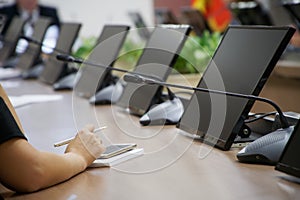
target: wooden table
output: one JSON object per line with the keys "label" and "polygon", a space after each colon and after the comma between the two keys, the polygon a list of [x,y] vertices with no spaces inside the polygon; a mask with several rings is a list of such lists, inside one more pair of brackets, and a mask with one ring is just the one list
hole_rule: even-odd
{"label": "wooden table", "polygon": [[56,199],[67,200],[79,199],[98,200],[103,199],[107,200],[126,199],[130,200],[141,199],[145,200],[164,199],[180,200],[205,199],[251,200],[256,199],[280,200],[289,199],[299,199],[300,193],[300,185],[283,179],[286,175],[277,171],[271,166],[243,164],[238,162],[235,155],[239,149],[234,149],[225,152],[211,147],[194,140],[172,126],[159,126],[143,127],[139,125],[138,118],[130,115],[117,106],[91,106],[86,99],[82,99],[72,95],[72,92],[54,92],[51,87],[35,81],[9,81],[19,84],[19,88],[6,88],[9,95],[30,94],[62,94],[63,100],[33,104],[18,108],[17,112],[21,120],[30,143],[38,149],[59,153],[63,153],[65,147],[54,148],[53,143],[74,135],[77,127],[81,128],[87,122],[96,123],[100,126],[105,125],[109,127],[102,134],[104,144],[128,142],[135,142],[146,151],[144,155],[111,168],[97,168],[89,169],[69,180],[38,192],[27,194],[17,194],[0,185],[0,195],[5,199]]}

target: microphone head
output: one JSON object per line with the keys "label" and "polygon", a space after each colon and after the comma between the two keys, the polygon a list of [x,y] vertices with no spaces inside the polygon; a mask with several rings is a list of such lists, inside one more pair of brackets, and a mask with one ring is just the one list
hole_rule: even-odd
{"label": "microphone head", "polygon": [[144,78],[136,74],[135,75],[129,74],[125,74],[123,79],[125,80],[123,81],[134,83],[140,84],[145,82]]}
{"label": "microphone head", "polygon": [[123,79],[127,82],[130,82],[138,84],[156,85],[165,85],[165,82],[159,78],[154,75],[140,74],[139,74],[135,72],[127,72],[130,74],[126,74]]}
{"label": "microphone head", "polygon": [[76,59],[73,57],[69,55],[63,54],[58,54],[56,57],[56,59],[64,62],[76,62]]}

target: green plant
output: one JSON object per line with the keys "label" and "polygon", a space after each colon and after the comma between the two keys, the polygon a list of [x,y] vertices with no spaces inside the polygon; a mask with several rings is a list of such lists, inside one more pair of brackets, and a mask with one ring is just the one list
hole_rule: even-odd
{"label": "green plant", "polygon": [[[182,73],[180,74],[189,73],[200,73],[204,71],[214,52],[218,45],[222,35],[216,32],[212,33],[205,31],[201,37],[197,36],[189,36],[186,41],[181,51],[178,56],[177,60],[174,66],[173,73]],[[119,56],[115,62],[118,67],[125,68],[129,70],[134,68],[143,50],[144,43],[134,41],[131,37],[127,37],[121,49]],[[73,55],[82,58],[86,58],[93,49],[96,44],[96,37],[82,38],[82,44]]]}
{"label": "green plant", "polygon": [[133,38],[127,37],[121,49],[118,57],[115,63],[118,67],[125,68],[129,70],[134,68],[135,67],[138,60],[141,55],[145,44],[141,42],[137,42],[132,39]]}
{"label": "green plant", "polygon": [[95,46],[97,41],[97,38],[93,36],[90,37],[82,38],[81,37],[80,43],[81,43],[79,48],[74,52],[73,51],[73,56],[80,58],[86,58],[88,56]]}
{"label": "green plant", "polygon": [[221,36],[218,32],[211,33],[207,31],[204,31],[203,35],[201,37],[197,36],[189,36],[186,41],[182,49],[174,66],[174,70],[173,71],[180,73],[200,73],[204,71],[214,52],[218,45],[221,38]]}

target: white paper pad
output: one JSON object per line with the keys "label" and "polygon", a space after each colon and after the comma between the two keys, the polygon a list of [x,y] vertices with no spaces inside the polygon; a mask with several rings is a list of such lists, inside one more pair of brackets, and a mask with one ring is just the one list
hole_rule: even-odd
{"label": "white paper pad", "polygon": [[0,80],[4,80],[14,78],[20,77],[21,75],[21,70],[13,68],[0,68]]}
{"label": "white paper pad", "polygon": [[1,86],[5,89],[12,88],[16,88],[20,86],[20,83],[19,82],[11,81],[0,81]]}
{"label": "white paper pad", "polygon": [[143,148],[137,148],[132,150],[131,150],[118,155],[110,158],[104,159],[97,159],[88,167],[111,167],[126,161],[142,155],[144,154],[144,152]]}
{"label": "white paper pad", "polygon": [[28,104],[44,102],[53,101],[59,100],[63,98],[63,96],[61,95],[44,95],[32,94],[34,95],[29,95],[13,96],[9,96],[9,98],[11,102],[15,109],[16,108],[17,108]]}

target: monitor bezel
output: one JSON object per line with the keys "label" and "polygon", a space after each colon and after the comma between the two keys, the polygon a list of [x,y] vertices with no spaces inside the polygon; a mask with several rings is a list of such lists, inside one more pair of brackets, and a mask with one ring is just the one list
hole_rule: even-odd
{"label": "monitor bezel", "polygon": [[[57,53],[62,53],[64,52],[69,54],[70,53],[75,42],[81,29],[82,25],[81,23],[71,23],[65,22],[60,25],[60,31],[59,35],[55,49],[50,55],[48,59],[44,64],[44,68],[39,76],[39,80],[45,83],[49,84],[53,84],[61,78],[66,75],[66,73],[68,70],[68,64],[57,60],[56,57]],[[71,39],[70,43],[66,46],[65,47],[61,46],[60,42],[65,39],[62,36],[63,31],[68,34]]]}
{"label": "monitor bezel", "polygon": [[[129,109],[130,114],[138,116],[141,116],[147,112],[152,105],[157,103],[161,103],[160,100],[161,100],[162,92],[163,87],[158,85],[144,85],[140,87],[142,87],[153,88],[154,94],[151,98],[151,102],[148,104],[146,109],[133,105],[129,105],[126,103],[121,102],[123,101],[122,97],[126,91],[124,91],[120,99],[116,104],[120,106]],[[181,32],[181,33],[185,35],[185,39],[182,40],[180,45],[179,45],[177,50],[178,54],[175,54],[169,64],[168,69],[163,76],[160,77],[161,79],[166,80],[171,72],[171,70],[173,67],[179,55],[178,55],[182,48],[183,48],[185,41],[192,29],[193,28],[189,25],[183,24],[179,25],[173,24],[162,24],[154,28],[163,28]],[[141,59],[145,53],[149,53],[144,50],[151,50],[155,49],[151,47],[148,40],[142,53],[140,56],[134,71],[132,72],[138,72],[137,69],[141,62],[140,58]],[[150,37],[155,33],[155,30],[153,30]],[[166,51],[164,50],[159,50],[162,51]]]}
{"label": "monitor bezel", "polygon": [[[99,75],[97,83],[95,90],[91,88],[88,90],[78,90],[78,87],[82,87],[80,86],[82,79],[83,78],[84,78],[82,74],[77,77],[74,88],[76,94],[81,97],[85,98],[89,98],[93,96],[100,90],[107,86],[109,81],[106,80],[112,80],[113,76],[111,70],[107,68],[105,69],[99,67],[86,64],[83,63],[82,69],[81,73],[88,73],[85,71],[90,71],[99,68],[102,70],[101,75],[99,72]],[[113,67],[114,64],[117,59],[117,57],[124,43],[130,29],[130,26],[126,25],[109,24],[105,24],[107,25],[104,25],[102,31],[99,36],[97,40],[97,45],[96,43],[95,48],[99,48],[97,46],[102,42],[106,40],[108,38],[104,38],[105,32],[112,28],[116,29],[117,28],[121,30],[119,32],[113,35],[123,34],[122,35],[122,41],[120,41],[120,43],[116,52],[115,58],[112,59],[110,64],[109,67]],[[89,60],[92,53],[86,58],[86,61],[90,62]],[[98,64],[96,61],[90,61],[93,63]],[[113,36],[112,34],[110,37]]]}
{"label": "monitor bezel", "polygon": [[[262,29],[271,30],[269,29],[278,30],[286,30],[286,33],[274,54],[273,58],[270,61],[265,71],[260,79],[257,84],[251,95],[258,96],[263,87],[267,81],[267,80],[277,63],[281,56],[294,33],[295,29],[291,27],[287,26],[256,26],[234,25],[229,25],[227,29],[225,30],[224,34],[225,36],[230,29]],[[176,126],[176,127],[186,132],[191,134],[200,136],[200,140],[205,143],[215,146],[217,148],[224,150],[229,150],[234,142],[237,135],[241,132],[244,125],[244,119],[247,119],[249,113],[255,101],[248,101],[245,106],[230,135],[227,140],[222,139],[206,134],[201,131],[197,130],[193,130],[186,126],[181,124],[182,117]],[[209,66],[213,61],[215,56],[219,49],[224,39],[224,36],[220,42],[216,50],[207,66]],[[197,86],[198,87],[203,79],[201,78]],[[207,68],[203,73],[202,77],[204,76],[207,70]],[[195,91],[191,99],[196,95]],[[184,116],[185,110],[184,112],[182,116]],[[187,106],[189,106],[189,102]]]}

